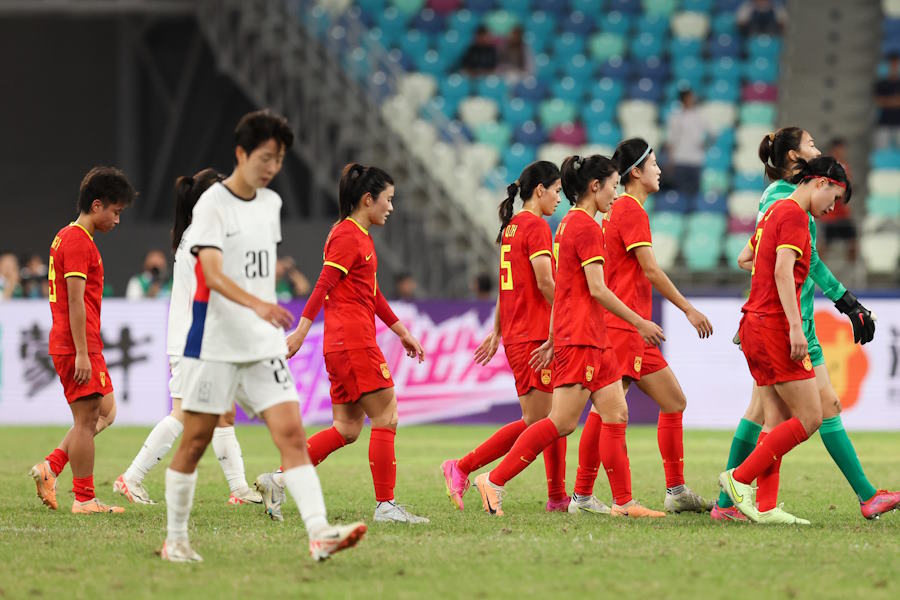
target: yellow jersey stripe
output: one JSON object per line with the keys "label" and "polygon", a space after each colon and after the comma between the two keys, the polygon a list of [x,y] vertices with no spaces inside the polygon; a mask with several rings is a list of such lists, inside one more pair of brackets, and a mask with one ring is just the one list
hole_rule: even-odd
{"label": "yellow jersey stripe", "polygon": [[529,260],[533,260],[537,257],[544,254],[551,255],[551,251],[544,249],[546,250],[541,250],[534,253],[529,256]]}
{"label": "yellow jersey stripe", "polygon": [[347,268],[344,267],[339,264],[329,261],[325,261],[324,264],[326,266],[331,266],[338,269],[344,273],[345,275],[349,272]]}
{"label": "yellow jersey stripe", "polygon": [[71,221],[70,226],[75,226],[79,228],[92,240],[93,240],[93,236],[88,232],[86,228],[76,222],[72,222]]}
{"label": "yellow jersey stripe", "polygon": [[636,242],[626,247],[626,252],[631,250],[636,247],[645,246],[652,247],[652,243],[650,242]]}
{"label": "yellow jersey stripe", "polygon": [[799,247],[789,244],[783,244],[778,246],[777,245],[776,252],[781,249],[784,248],[788,248],[794,250],[800,257],[804,256],[802,251]]}
{"label": "yellow jersey stripe", "polygon": [[354,219],[351,217],[347,217],[347,219],[355,224],[361,231],[367,235],[368,235],[368,230],[359,223]]}
{"label": "yellow jersey stripe", "polygon": [[73,277],[80,277],[85,279],[86,280],[87,279],[87,275],[83,273],[79,272],[69,272],[64,274],[64,278]]}
{"label": "yellow jersey stripe", "polygon": [[581,263],[582,268],[583,267],[589,264],[594,262],[599,261],[602,263],[606,261],[605,260],[603,256],[599,255],[594,257],[593,257],[586,260]]}

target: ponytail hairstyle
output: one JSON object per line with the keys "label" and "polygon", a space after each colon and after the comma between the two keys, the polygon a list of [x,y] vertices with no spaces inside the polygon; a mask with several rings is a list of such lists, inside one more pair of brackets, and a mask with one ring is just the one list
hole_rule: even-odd
{"label": "ponytail hairstyle", "polygon": [[175,215],[174,224],[171,232],[172,240],[172,252],[176,252],[186,229],[191,224],[193,208],[203,193],[216,182],[222,181],[225,177],[214,169],[208,168],[200,171],[192,176],[181,176],[176,179],[175,186]]}
{"label": "ponytail hairstyle", "polygon": [[630,138],[619,143],[611,159],[616,165],[621,178],[620,182],[624,187],[631,179],[631,171],[636,168],[642,168],[649,156],[654,151],[648,142],[641,138]]}
{"label": "ponytail hairstyle", "polygon": [[825,178],[831,184],[845,188],[843,199],[845,204],[849,203],[852,193],[851,183],[843,166],[834,158],[830,156],[820,156],[809,161],[798,159],[797,164],[797,171],[789,176],[787,180],[791,183],[798,185],[808,180],[820,178]]}
{"label": "ponytail hairstyle", "polygon": [[362,197],[368,192],[375,198],[390,185],[394,185],[394,181],[388,173],[378,167],[370,166],[364,166],[358,163],[349,163],[343,168],[339,185],[339,221],[349,217],[357,207]]}
{"label": "ponytail hairstyle", "polygon": [[561,166],[561,181],[564,192],[571,205],[575,205],[579,198],[586,192],[589,185],[592,180],[604,181],[618,170],[615,165],[609,158],[599,155],[593,155],[586,157],[581,157],[577,155],[566,157]]}
{"label": "ponytail hairstyle", "polygon": [[539,184],[542,184],[545,188],[549,188],[551,184],[560,179],[560,170],[554,163],[547,161],[538,161],[529,165],[523,170],[518,179],[507,187],[507,198],[500,203],[498,212],[501,225],[496,242],[500,244],[504,230],[512,218],[513,214],[513,207],[516,196],[519,195],[524,202],[530,198]]}
{"label": "ponytail hairstyle", "polygon": [[765,174],[772,181],[786,179],[792,174],[787,153],[792,150],[798,151],[804,130],[798,127],[785,127],[765,136],[759,145],[758,156],[765,166]]}

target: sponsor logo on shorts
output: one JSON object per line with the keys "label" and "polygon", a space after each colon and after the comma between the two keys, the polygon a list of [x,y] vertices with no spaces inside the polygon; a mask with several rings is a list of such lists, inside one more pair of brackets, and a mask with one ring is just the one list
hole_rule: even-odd
{"label": "sponsor logo on shorts", "polygon": [[380,366],[381,371],[382,375],[385,379],[390,379],[391,375],[390,371],[388,367],[387,363],[381,363]]}
{"label": "sponsor logo on shorts", "polygon": [[542,369],[541,374],[541,381],[543,385],[549,385],[551,382],[551,369]]}
{"label": "sponsor logo on shorts", "polygon": [[803,366],[806,371],[810,371],[813,369],[810,356],[808,355],[807,355],[803,358],[802,363]]}
{"label": "sponsor logo on shorts", "polygon": [[209,403],[211,398],[212,384],[211,382],[201,382],[199,386],[198,393],[198,400],[203,403]]}
{"label": "sponsor logo on shorts", "polygon": [[634,365],[633,369],[636,373],[640,373],[642,366],[642,357],[640,356],[636,356],[634,360]]}
{"label": "sponsor logo on shorts", "polygon": [[593,378],[594,372],[594,367],[589,365],[587,366],[586,367],[585,374],[585,378],[587,382],[591,382]]}

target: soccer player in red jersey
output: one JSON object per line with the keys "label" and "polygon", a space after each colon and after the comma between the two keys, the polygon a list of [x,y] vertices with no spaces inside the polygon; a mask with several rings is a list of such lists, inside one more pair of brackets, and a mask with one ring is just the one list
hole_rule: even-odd
{"label": "soccer player in red jersey", "polygon": [[389,368],[376,342],[374,316],[378,316],[399,338],[408,356],[423,361],[426,355],[420,343],[394,314],[377,285],[377,258],[369,227],[383,226],[393,210],[394,183],[389,174],[379,168],[352,163],[344,168],[339,187],[339,221],[331,230],[325,244],[323,269],[296,328],[288,337],[289,358],[300,348],[323,304],[325,313],[324,334],[325,366],[330,378],[334,421],[332,427],[308,438],[308,451],[313,464],[317,465],[333,452],[357,439],[368,415],[372,428],[369,449],[369,458],[377,503],[373,520],[383,522],[427,523],[429,519],[412,514],[395,502],[396,464],[394,445],[398,420],[397,401]]}
{"label": "soccer player in red jersey", "polygon": [[[652,291],[654,287],[668,300],[681,310],[703,339],[712,334],[712,327],[707,318],[693,307],[659,266],[654,256],[649,219],[644,205],[649,195],[658,191],[661,171],[652,148],[644,139],[634,138],[620,142],[612,159],[618,166],[625,193],[618,198],[604,221],[608,258],[605,274],[610,290],[641,317],[650,320],[652,309]],[[606,320],[626,393],[633,382],[657,403],[660,409],[658,421],[658,444],[663,463],[666,483],[665,510],[672,513],[709,511],[714,503],[705,500],[685,485],[682,416],[686,406],[686,398],[677,380],[658,347],[646,344],[634,327],[614,314],[606,313]]]}
{"label": "soccer player in red jersey", "polygon": [[586,402],[589,398],[602,421],[599,440],[600,458],[607,472],[615,503],[611,510],[612,516],[647,517],[664,517],[664,513],[645,508],[632,499],[630,470],[625,439],[627,410],[616,361],[608,340],[604,314],[606,308],[631,323],[648,343],[658,343],[664,339],[661,328],[632,311],[605,286],[603,273],[606,251],[601,227],[595,219],[596,212],[607,213],[615,199],[619,176],[613,161],[596,154],[588,157],[571,156],[564,161],[561,171],[563,189],[574,206],[559,225],[554,242],[557,276],[553,307],[551,337],[536,352],[540,357],[536,364],[541,367],[554,360],[552,409],[549,416],[528,427],[518,438],[510,451],[496,468],[475,478],[474,483],[481,496],[484,510],[502,516],[503,486],[531,463],[541,451],[575,429]]}
{"label": "soccer player in red jersey", "polygon": [[794,447],[806,440],[822,423],[822,409],[806,336],[803,329],[800,308],[801,288],[809,272],[811,249],[809,215],[818,218],[831,211],[836,201],[849,201],[851,194],[850,183],[842,166],[833,157],[819,157],[807,162],[799,159],[797,171],[787,180],[798,186],[788,200],[773,203],[762,219],[750,244],[754,257],[742,253],[742,264],[752,259],[750,296],[744,306],[739,333],[742,349],[762,400],[766,423],[774,427],[739,466],[721,473],[718,481],[738,510],[754,522],[767,522],[765,515],[757,509],[754,490],[750,484]]}
{"label": "soccer player in red jersey", "polygon": [[49,508],[57,510],[56,487],[57,478],[67,462],[72,462],[74,497],[71,513],[122,513],[124,509],[103,504],[95,497],[93,477],[94,459],[94,436],[114,422],[115,404],[113,388],[102,352],[103,346],[100,330],[100,319],[104,272],[102,260],[93,237],[98,232],[109,232],[118,224],[122,211],[133,202],[136,194],[123,172],[111,167],[93,167],[81,181],[78,203],[79,217],[59,231],[51,244],[48,271],[52,327],[49,339],[49,351],[73,416],[74,424],[57,448],[31,469],[30,474],[35,481],[38,495]]}
{"label": "soccer player in red jersey", "polygon": [[[553,214],[560,200],[561,185],[559,167],[549,161],[538,161],[525,168],[517,180],[508,187],[508,196],[499,206],[501,226],[497,241],[500,248],[500,286],[493,330],[476,350],[475,361],[484,366],[494,357],[502,338],[508,362],[514,374],[517,392],[522,410],[522,419],[505,425],[479,446],[460,459],[444,461],[441,466],[448,495],[457,508],[463,509],[463,496],[470,486],[468,475],[506,454],[526,427],[549,415],[552,399],[552,370],[549,366],[538,371],[530,365],[532,352],[547,339],[554,292],[554,280],[552,256],[552,232],[543,217]],[[565,512],[570,504],[565,485],[566,437],[561,437],[543,452],[548,488],[547,512]],[[514,215],[513,207],[517,195],[523,199],[523,209]]]}

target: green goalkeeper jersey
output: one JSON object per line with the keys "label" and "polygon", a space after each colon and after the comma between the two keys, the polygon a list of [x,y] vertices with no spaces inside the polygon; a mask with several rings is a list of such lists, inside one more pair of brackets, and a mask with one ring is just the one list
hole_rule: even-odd
{"label": "green goalkeeper jersey", "polygon": [[[816,284],[823,291],[824,295],[834,302],[840,299],[847,290],[837,279],[824,262],[820,259],[816,246],[817,229],[814,218],[809,215],[809,228],[811,239],[811,250],[809,274],[803,285],[801,293],[801,315],[803,320],[812,320],[814,313],[814,293]],[[768,186],[761,197],[757,222],[759,222],[770,206],[775,202],[789,197],[797,186],[784,180],[778,180]]]}

